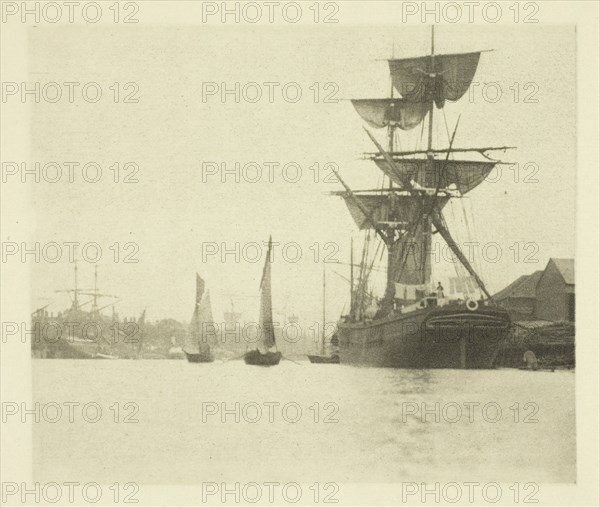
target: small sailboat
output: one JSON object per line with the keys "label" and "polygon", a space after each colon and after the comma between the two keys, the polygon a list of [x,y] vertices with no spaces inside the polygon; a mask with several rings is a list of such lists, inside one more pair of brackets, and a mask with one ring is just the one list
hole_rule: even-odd
{"label": "small sailboat", "polygon": [[[282,356],[281,352],[277,351],[275,337],[273,319],[271,291],[271,254],[272,242],[270,236],[268,245],[268,249],[262,276],[260,287],[260,314],[259,318],[260,328],[260,336],[256,349],[248,351],[244,356],[245,364],[264,366],[278,365]],[[262,345],[263,351],[259,350],[259,345]]]}
{"label": "small sailboat", "polygon": [[171,346],[168,351],[167,355],[168,359],[175,360],[183,360],[185,357],[185,355],[182,347],[177,345],[177,341],[174,335],[171,338]]}
{"label": "small sailboat", "polygon": [[210,294],[208,290],[204,294],[205,284],[203,279],[196,273],[196,301],[193,315],[190,323],[189,330],[183,350],[188,361],[192,363],[201,363],[212,362],[214,358],[211,352],[206,331],[206,324],[210,323],[212,326],[213,320],[210,298]]}
{"label": "small sailboat", "polygon": [[[322,332],[321,355],[307,355],[311,363],[339,364],[340,360],[339,355],[334,352],[328,356],[326,354],[326,339],[325,335],[326,321],[326,314],[325,310],[326,300],[326,281],[325,264],[323,267],[323,303],[322,326]],[[331,345],[337,345],[337,336],[335,333],[331,340]]]}

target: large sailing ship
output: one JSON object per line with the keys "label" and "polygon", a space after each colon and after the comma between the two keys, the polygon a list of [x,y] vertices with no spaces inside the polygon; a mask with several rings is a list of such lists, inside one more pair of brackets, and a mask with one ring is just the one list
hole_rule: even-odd
{"label": "large sailing ship", "polygon": [[188,361],[194,363],[201,363],[212,362],[214,358],[211,352],[208,340],[210,336],[214,337],[214,325],[209,291],[205,291],[205,281],[196,273],[196,299],[195,306],[188,332],[186,343],[183,350]]}
{"label": "large sailing ship", "polygon": [[[145,324],[145,310],[139,318],[120,319],[114,308],[116,296],[99,292],[98,286],[98,266],[94,271],[94,285],[92,289],[81,288],[78,284],[78,263],[74,261],[74,288],[55,291],[59,293],[67,293],[71,299],[71,306],[55,315],[46,309],[50,304],[37,309],[31,314],[33,334],[32,343],[32,356],[37,358],[110,359],[134,359],[139,357],[143,340]],[[112,315],[106,315],[101,311],[112,306]],[[110,303],[101,305],[100,298],[111,298]],[[90,297],[85,302],[82,297]]]}
{"label": "large sailing ship", "polygon": [[[351,295],[350,312],[338,325],[340,363],[347,364],[404,368],[490,368],[510,327],[509,313],[495,305],[485,285],[451,234],[443,214],[443,207],[452,199],[459,199],[479,185],[499,161],[490,157],[488,152],[509,147],[453,148],[456,127],[445,150],[432,147],[434,108],[442,109],[447,101],[458,101],[468,89],[476,72],[481,52],[454,54],[435,54],[433,27],[431,33],[431,55],[389,60],[392,90],[389,98],[352,100],[354,108],[370,127],[380,129],[387,128],[388,146],[384,149],[369,130],[365,129],[378,151],[367,155],[385,175],[383,187],[374,190],[354,191],[336,174],[345,191],[333,193],[342,197],[359,229],[366,230],[366,236],[376,234],[387,250],[386,289],[382,299],[374,299],[367,285],[374,261],[369,261],[363,250],[358,281],[354,282],[354,265],[351,259]],[[480,293],[479,298],[466,295],[461,299],[445,299],[442,286],[435,291],[431,283],[431,247],[433,233],[443,239],[466,271],[465,276],[476,282]],[[397,134],[421,126],[422,135],[427,120],[427,149],[408,151],[397,150]],[[454,160],[452,154],[469,152],[483,160]]]}

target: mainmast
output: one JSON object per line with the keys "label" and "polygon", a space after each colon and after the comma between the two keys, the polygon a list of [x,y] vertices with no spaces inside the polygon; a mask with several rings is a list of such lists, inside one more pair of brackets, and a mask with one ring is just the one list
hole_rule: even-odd
{"label": "mainmast", "polygon": [[[431,93],[432,99],[429,103],[429,108],[428,137],[427,158],[432,161],[433,158],[433,153],[431,153],[432,146],[433,130],[433,113],[434,111],[433,90],[431,90],[426,93]],[[435,39],[434,26],[433,24],[431,27],[431,54],[429,66],[429,77],[435,80],[435,47],[434,43]]]}

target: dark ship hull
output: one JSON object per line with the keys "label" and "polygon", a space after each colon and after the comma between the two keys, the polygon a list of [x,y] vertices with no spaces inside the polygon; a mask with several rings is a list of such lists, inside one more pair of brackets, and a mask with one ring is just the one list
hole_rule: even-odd
{"label": "dark ship hull", "polygon": [[214,361],[214,357],[210,351],[199,353],[189,353],[184,350],[185,355],[189,363],[209,363]]}
{"label": "dark ship hull", "polygon": [[61,337],[60,339],[42,342],[43,339],[39,339],[37,347],[32,348],[32,357],[37,358],[68,359],[91,359],[98,358],[99,346],[97,341],[81,339],[74,337]]}
{"label": "dark ship hull", "polygon": [[247,352],[244,356],[245,363],[250,365],[267,366],[277,365],[280,362],[282,355],[280,351],[262,353],[257,350]]}
{"label": "dark ship hull", "polygon": [[311,363],[330,364],[339,364],[340,362],[340,356],[336,354],[335,354],[331,356],[311,355],[307,355]]}
{"label": "dark ship hull", "polygon": [[465,305],[451,304],[441,307],[429,307],[366,323],[341,323],[338,328],[340,355],[340,363],[376,367],[411,368],[487,369],[491,368],[501,346],[508,335],[510,327],[510,320],[507,312],[502,308],[480,305],[476,310],[468,310]]}
{"label": "dark ship hull", "polygon": [[143,337],[144,317],[140,317],[137,322],[112,320],[109,316],[77,310],[71,310],[60,316],[50,317],[37,315],[32,318],[33,337],[31,351],[34,358],[78,359],[101,358],[111,358],[134,359],[138,357]]}

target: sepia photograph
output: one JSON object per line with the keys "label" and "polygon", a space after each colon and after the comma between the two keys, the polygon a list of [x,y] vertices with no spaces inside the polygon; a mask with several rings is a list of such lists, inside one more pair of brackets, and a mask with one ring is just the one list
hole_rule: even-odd
{"label": "sepia photograph", "polygon": [[1,1],[1,384],[2,414],[1,503],[8,507],[77,506],[211,507],[228,506],[504,506],[598,507],[598,374],[598,33],[600,5],[597,1],[431,2],[379,1],[218,2],[161,0],[72,2]]}

